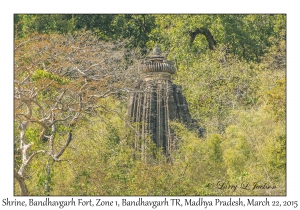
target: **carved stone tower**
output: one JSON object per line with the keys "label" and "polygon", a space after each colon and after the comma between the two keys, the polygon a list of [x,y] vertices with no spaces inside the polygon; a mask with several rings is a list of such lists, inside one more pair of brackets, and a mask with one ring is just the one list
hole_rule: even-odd
{"label": "carved stone tower", "polygon": [[176,69],[172,63],[164,59],[158,46],[155,46],[151,57],[142,63],[142,76],[143,80],[137,85],[136,90],[131,94],[128,109],[128,114],[132,122],[136,122],[139,123],[138,129],[140,134],[139,139],[143,139],[139,143],[136,139],[135,146],[142,150],[146,149],[149,143],[146,139],[147,135],[154,141],[157,147],[162,147],[164,152],[168,155],[178,147],[178,140],[170,127],[170,122],[177,119],[188,126],[192,125],[192,121],[186,100],[182,93],[181,87],[176,85],[171,82],[171,74],[175,73]]}

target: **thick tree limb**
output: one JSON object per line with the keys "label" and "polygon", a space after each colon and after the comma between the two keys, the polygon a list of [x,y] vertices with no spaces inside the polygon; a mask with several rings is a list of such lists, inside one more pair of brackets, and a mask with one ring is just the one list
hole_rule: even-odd
{"label": "thick tree limb", "polygon": [[211,33],[208,29],[204,28],[198,28],[194,31],[190,31],[189,33],[190,37],[190,44],[194,44],[193,43],[196,37],[196,35],[201,34],[203,34],[206,38],[207,42],[208,41],[210,51],[211,50],[213,50],[215,45],[217,44]]}
{"label": "thick tree limb", "polygon": [[46,155],[46,151],[44,150],[40,150],[38,151],[37,151],[31,154],[27,160],[28,161],[24,162],[22,166],[24,165],[24,168],[27,167],[33,158],[35,156],[40,153],[45,153]]}
{"label": "thick tree limb", "polygon": [[64,152],[70,143],[72,139],[72,131],[70,131],[68,135],[68,138],[65,144],[61,149],[59,153],[54,156],[54,159],[57,160]]}
{"label": "thick tree limb", "polygon": [[23,177],[15,171],[14,172],[14,179],[15,177],[17,181],[18,181],[20,189],[21,195],[24,196],[28,195],[28,191]]}

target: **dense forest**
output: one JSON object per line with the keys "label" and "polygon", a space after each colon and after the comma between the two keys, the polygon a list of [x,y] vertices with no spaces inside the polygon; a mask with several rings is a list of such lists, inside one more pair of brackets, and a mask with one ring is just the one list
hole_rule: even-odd
{"label": "dense forest", "polygon": [[[278,14],[244,14],[240,15],[222,14],[209,15],[193,14],[88,14],[15,14],[14,19],[14,190],[15,195],[164,195],[286,195],[286,15]],[[187,128],[179,122],[172,122],[172,127],[181,142],[179,148],[171,157],[172,161],[167,161],[160,148],[148,148],[157,152],[156,157],[147,162],[142,161],[132,146],[135,130],[127,118],[126,113],[129,95],[140,78],[140,62],[147,57],[155,44],[159,45],[166,58],[174,62],[178,72],[171,77],[174,83],[181,86],[186,97],[192,117],[205,132],[203,137],[199,137],[196,132]]]}

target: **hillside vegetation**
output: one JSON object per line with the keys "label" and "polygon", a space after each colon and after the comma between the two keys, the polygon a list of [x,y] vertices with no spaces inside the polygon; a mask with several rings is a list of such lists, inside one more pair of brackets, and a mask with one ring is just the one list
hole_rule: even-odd
{"label": "hillside vegetation", "polygon": [[[165,195],[286,195],[286,16],[281,14],[271,15],[195,15],[181,14],[164,15],[138,14],[89,15],[53,14],[45,15],[21,14],[14,17],[15,34],[14,55],[14,127],[14,159],[15,195]],[[182,86],[192,116],[205,131],[204,137],[200,137],[194,132],[178,122],[172,122],[172,127],[180,140],[180,147],[171,157],[172,161],[167,161],[159,149],[148,148],[156,153],[156,157],[146,163],[139,158],[140,154],[132,146],[135,134],[134,126],[126,118],[127,104],[129,95],[140,78],[140,63],[149,53],[155,44],[159,44],[166,58],[174,62],[178,72],[172,78],[174,83]]]}

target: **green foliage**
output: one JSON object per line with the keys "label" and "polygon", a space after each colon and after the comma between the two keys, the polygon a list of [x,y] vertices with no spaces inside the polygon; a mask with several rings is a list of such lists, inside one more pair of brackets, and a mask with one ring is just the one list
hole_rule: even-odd
{"label": "green foliage", "polygon": [[[83,28],[94,31],[100,39],[108,40],[127,41],[128,52],[137,47],[144,49],[153,47],[156,42],[160,44],[168,59],[174,61],[178,71],[173,77],[174,83],[181,85],[188,102],[192,118],[197,120],[198,124],[205,129],[205,137],[199,138],[195,132],[176,122],[170,122],[179,142],[179,149],[170,156],[171,161],[167,161],[161,150],[150,143],[145,152],[133,149],[134,143],[142,143],[136,141],[134,127],[139,125],[128,126],[126,122],[126,97],[108,97],[100,100],[98,108],[93,116],[87,116],[77,125],[70,148],[62,156],[66,161],[51,165],[51,174],[46,176],[45,165],[48,160],[42,155],[29,166],[28,187],[32,195],[45,195],[44,184],[47,179],[51,187],[49,195],[162,195],[166,196],[181,195],[285,195],[286,173],[286,72],[286,15],[279,15],[136,15],[123,14],[113,15],[15,15],[15,26],[23,37],[34,31],[41,33],[63,33],[75,32]],[[41,85],[46,80],[63,87],[76,82],[39,69],[32,72],[31,80]],[[224,181],[234,184],[264,182],[276,186],[275,190],[242,190],[219,189],[218,184]],[[208,28],[217,42],[213,51],[209,49],[205,36],[198,34],[191,45],[189,32],[199,28]],[[44,143],[38,139],[42,128],[33,125],[25,134],[28,141],[33,143],[33,149],[41,149]],[[70,128],[63,124],[57,124],[58,145],[62,144]],[[49,87],[45,92],[41,91],[38,96],[40,104],[47,104],[47,100],[57,93]],[[19,152],[15,149],[15,163],[19,164],[21,158]],[[110,85],[108,78],[100,84]],[[38,106],[33,112],[40,112]],[[150,141],[146,138],[139,141]]]}
{"label": "green foliage", "polygon": [[285,127],[284,123],[274,120],[273,116],[265,112],[263,108],[259,110],[241,111],[237,111],[234,113],[236,121],[235,125],[228,127],[226,131],[226,139],[223,143],[224,155],[224,159],[227,169],[227,175],[231,179],[244,179],[253,181],[256,180],[264,180],[275,184],[280,188],[284,188],[285,182],[285,150]]}
{"label": "green foliage", "polygon": [[37,81],[43,79],[47,79],[52,80],[56,82],[60,85],[68,84],[69,80],[65,78],[61,78],[61,77],[48,72],[44,70],[37,70],[34,72],[33,73],[31,77],[32,81]]}
{"label": "green foliage", "polygon": [[269,90],[266,94],[266,104],[265,109],[269,112],[274,115],[277,120],[285,121],[286,115],[286,81],[284,77],[283,79],[279,80],[276,81],[276,86]]}
{"label": "green foliage", "polygon": [[[143,161],[140,152],[133,149],[134,136],[130,130],[124,126],[124,122],[113,112],[103,112],[103,118],[94,117],[85,122],[75,135],[75,140],[72,145],[72,149],[67,151],[64,156],[70,161],[53,165],[53,176],[50,180],[54,183],[50,195],[177,195],[263,195],[267,191],[245,191],[241,190],[234,192],[227,190],[220,190],[216,184],[224,179],[233,183],[252,182],[263,180],[269,183],[275,183],[279,189],[270,193],[277,194],[284,193],[285,177],[285,133],[284,124],[275,121],[271,115],[261,109],[248,111],[236,110],[230,114],[235,118],[235,123],[227,127],[224,135],[216,134],[210,135],[206,138],[198,138],[196,134],[178,123],[172,122],[172,128],[180,140],[179,149],[171,156],[172,162],[166,162],[161,158]],[[109,99],[112,109],[122,110],[123,105],[114,99]]]}
{"label": "green foliage", "polygon": [[273,32],[275,31],[279,24],[283,24],[278,22],[278,18],[285,18],[285,15],[222,15],[221,20],[224,26],[224,30],[225,36],[224,42],[230,44],[232,52],[248,60],[252,60],[259,61],[260,57],[264,53],[264,49],[270,45],[268,38],[276,33]]}
{"label": "green foliage", "polygon": [[21,36],[25,36],[30,33],[37,32],[41,34],[48,33],[66,33],[71,32],[75,30],[75,25],[76,21],[73,16],[74,15],[52,14],[15,14],[14,19],[15,26],[17,27],[15,32],[18,32],[14,34],[16,35]]}
{"label": "green foliage", "polygon": [[[99,38],[106,40],[112,40],[129,39],[128,48],[139,47],[143,48],[152,46],[157,42],[163,44],[163,49],[178,54],[180,51],[189,49],[199,54],[207,53],[207,41],[203,35],[197,35],[191,47],[189,44],[189,33],[200,28],[205,28],[210,30],[218,45],[226,45],[232,53],[247,60],[259,61],[266,48],[272,45],[271,37],[281,40],[285,40],[286,23],[286,16],[281,14],[271,15],[221,15],[190,15],[186,14],[182,15],[162,15],[128,14],[77,14],[73,15],[69,14],[32,14],[28,15],[20,14],[15,14],[14,21],[17,33],[20,37],[33,32],[44,33],[71,33],[77,30],[85,29],[94,31],[98,34]],[[145,54],[147,49],[143,49]]]}
{"label": "green foliage", "polygon": [[40,34],[57,33],[64,33],[62,34],[73,33],[82,29],[94,31],[100,39],[109,41],[116,40],[127,40],[127,48],[133,48],[140,47],[143,53],[147,53],[145,47],[150,38],[150,34],[155,25],[155,17],[152,15],[140,14],[142,15],[124,14],[117,15],[113,14],[73,14],[75,15],[67,14],[32,14],[30,15],[16,14],[14,19],[15,27],[15,34],[19,37],[23,37],[30,33],[37,32]]}
{"label": "green foliage", "polygon": [[[51,168],[50,164],[47,164],[42,170],[37,172],[37,187],[39,187],[41,189],[45,188],[44,189],[44,195],[49,195],[49,192],[52,190],[55,183],[52,181],[52,177],[55,175],[51,172],[50,166]],[[47,171],[48,169],[50,173],[47,173]]]}
{"label": "green foliage", "polygon": [[243,175],[247,169],[247,161],[248,161],[250,157],[250,153],[251,149],[249,143],[245,137],[243,133],[238,133],[241,131],[234,126],[232,126],[227,128],[226,134],[227,137],[223,144],[224,148],[224,162],[227,168],[227,173],[229,177],[239,177]]}
{"label": "green foliage", "polygon": [[217,134],[213,135],[208,139],[207,145],[209,152],[208,151],[209,157],[209,159],[217,163],[222,161],[223,152],[221,146],[222,140],[222,136],[220,135],[215,135]]}
{"label": "green foliage", "polygon": [[203,125],[203,123],[209,133],[214,132],[222,133],[229,122],[228,115],[231,110],[242,106],[246,108],[255,105],[257,98],[256,92],[259,84],[256,79],[257,72],[253,65],[245,63],[239,60],[234,56],[226,52],[226,48],[218,48],[213,52],[200,56],[195,56],[178,66],[177,74],[175,76],[175,82],[181,84],[182,84],[185,96],[187,97],[192,115],[196,119]]}
{"label": "green foliage", "polygon": [[[210,30],[218,45],[227,46],[229,51],[241,58],[254,61],[259,61],[264,52],[265,48],[271,45],[269,38],[272,36],[276,37],[281,40],[285,40],[285,15],[159,15],[157,18],[158,25],[161,27],[159,31],[163,40],[164,45],[172,52],[179,54],[178,50],[183,51],[190,50],[196,53],[201,54],[206,53],[208,49],[207,41],[203,35],[199,34],[194,41],[192,47],[189,46],[189,32],[194,31],[198,28],[205,28]],[[177,48],[180,44],[181,49]]]}
{"label": "green foliage", "polygon": [[37,127],[30,127],[30,128],[26,130],[25,135],[28,141],[33,143],[33,149],[41,149],[41,145],[42,147],[41,143],[40,139],[39,141],[40,129]]}

